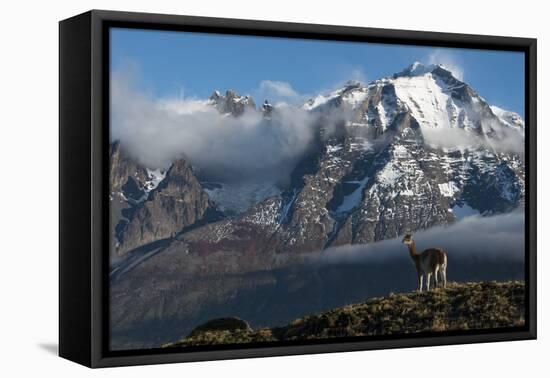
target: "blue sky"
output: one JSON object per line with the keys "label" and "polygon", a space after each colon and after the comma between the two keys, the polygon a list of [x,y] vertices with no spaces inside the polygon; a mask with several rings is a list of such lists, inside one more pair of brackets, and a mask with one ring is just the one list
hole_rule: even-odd
{"label": "blue sky", "polygon": [[[224,91],[231,88],[242,94],[261,95],[260,84],[265,80],[288,83],[298,94],[309,95],[329,90],[350,79],[368,82],[400,71],[415,61],[426,63],[442,63],[457,73],[491,104],[524,115],[524,53],[480,50],[421,47],[345,42],[221,35],[181,32],[156,31],[115,28],[111,30],[111,72],[127,71],[131,66],[137,73],[139,89],[145,91],[155,97],[171,97],[178,96],[207,98],[215,88]],[[258,104],[265,99],[254,97]]]}

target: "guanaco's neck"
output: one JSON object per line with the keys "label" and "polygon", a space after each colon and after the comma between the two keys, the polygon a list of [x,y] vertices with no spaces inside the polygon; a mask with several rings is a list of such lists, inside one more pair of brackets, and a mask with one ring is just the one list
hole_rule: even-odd
{"label": "guanaco's neck", "polygon": [[413,260],[416,260],[419,255],[418,254],[416,249],[416,245],[414,241],[412,241],[408,246],[409,251],[410,255]]}

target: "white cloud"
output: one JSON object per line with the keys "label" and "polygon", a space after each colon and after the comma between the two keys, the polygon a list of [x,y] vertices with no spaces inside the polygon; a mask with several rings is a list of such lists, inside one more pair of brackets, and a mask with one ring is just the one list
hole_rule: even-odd
{"label": "white cloud", "polygon": [[260,112],[249,111],[237,118],[221,114],[213,107],[208,104],[208,100],[170,98],[158,100],[137,90],[132,86],[136,79],[114,72],[111,82],[111,140],[120,140],[130,153],[149,168],[167,168],[173,160],[184,157],[194,166],[207,174],[223,176],[225,180],[269,179],[274,181],[287,179],[300,156],[304,153],[312,139],[314,118],[308,113],[292,106],[278,108],[269,121],[264,118]]}
{"label": "white cloud", "polygon": [[366,82],[367,80],[367,76],[363,70],[363,69],[359,67],[355,67],[350,71],[348,80],[358,81],[362,82]]}
{"label": "white cloud", "polygon": [[270,97],[295,98],[299,96],[299,95],[292,87],[288,82],[267,80],[263,80],[260,84],[260,91],[264,92]]}
{"label": "white cloud", "polygon": [[[462,128],[445,127],[440,125],[439,127],[423,127],[422,132],[425,142],[435,148],[469,150],[474,150],[480,148],[487,148],[491,150],[506,153],[513,153],[523,155],[525,151],[524,142],[524,136],[521,131],[504,125],[496,120],[492,119],[480,119],[482,134]],[[485,137],[489,132],[492,137]]]}
{"label": "white cloud", "polygon": [[287,104],[299,106],[303,105],[305,102],[319,93],[328,93],[341,88],[346,85],[349,81],[357,81],[365,83],[368,80],[366,75],[361,67],[351,67],[341,72],[342,80],[338,81],[333,85],[318,90],[313,93],[301,93],[292,87],[290,83],[284,81],[266,80],[261,81],[258,88],[254,93],[253,97],[259,101],[259,104],[266,100],[274,104],[282,105]]}
{"label": "white cloud", "polygon": [[[445,248],[453,258],[481,259],[503,259],[522,262],[524,258],[525,242],[525,234],[524,230],[525,220],[524,209],[519,209],[509,213],[483,217],[479,215],[470,216],[451,224],[435,226],[427,229],[414,232],[414,236],[419,248],[438,247]],[[349,262],[353,263],[368,260],[373,261],[407,257],[407,248],[403,245],[401,237],[360,245],[346,245],[327,249],[322,257],[322,261],[329,263]]]}
{"label": "white cloud", "polygon": [[253,91],[253,97],[258,100],[258,105],[262,103],[266,100],[273,104],[280,105],[288,104],[298,106],[302,105],[311,96],[307,94],[301,93],[294,89],[290,83],[282,81],[266,80],[262,80],[255,91]]}
{"label": "white cloud", "polygon": [[163,109],[168,112],[172,112],[181,115],[197,113],[204,112],[210,110],[206,107],[207,103],[207,100],[193,99],[182,99],[167,98],[158,101],[158,105],[159,109]]}
{"label": "white cloud", "polygon": [[309,96],[310,98],[315,96],[320,93],[329,93],[344,87],[347,84],[354,81],[363,83],[367,83],[368,78],[364,71],[361,67],[356,66],[352,67],[347,67],[344,69],[338,69],[339,74],[337,76],[339,79],[332,85],[326,87],[319,90],[313,95]]}
{"label": "white cloud", "polygon": [[454,76],[460,80],[464,80],[464,70],[458,58],[448,50],[444,49],[437,49],[429,55],[428,60],[428,64],[440,64],[444,66],[448,70],[452,72]]}

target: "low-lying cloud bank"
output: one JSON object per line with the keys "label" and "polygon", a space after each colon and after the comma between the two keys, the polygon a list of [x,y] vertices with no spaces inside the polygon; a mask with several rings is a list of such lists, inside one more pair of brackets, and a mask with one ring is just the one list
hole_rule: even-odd
{"label": "low-lying cloud bank", "polygon": [[174,159],[185,157],[197,168],[215,175],[223,176],[227,179],[268,178],[275,181],[288,177],[298,159],[307,149],[313,137],[314,116],[296,107],[280,105],[269,120],[265,119],[260,112],[248,111],[238,118],[221,114],[205,100],[189,99],[168,99],[156,100],[134,89],[130,78],[114,73],[111,82],[111,139],[122,141],[130,153],[149,168],[167,168]]}
{"label": "low-lying cloud bank", "polygon": [[[489,217],[475,216],[466,217],[452,225],[444,226],[438,226],[422,231],[415,232],[413,236],[417,245],[418,252],[431,247],[439,247],[445,249],[448,253],[450,266],[453,260],[469,261],[506,261],[523,263],[525,254],[525,216],[523,210]],[[402,244],[401,238],[397,238],[374,243],[362,245],[348,245],[328,249],[319,259],[319,264],[375,262],[398,259],[409,259],[407,247]]]}

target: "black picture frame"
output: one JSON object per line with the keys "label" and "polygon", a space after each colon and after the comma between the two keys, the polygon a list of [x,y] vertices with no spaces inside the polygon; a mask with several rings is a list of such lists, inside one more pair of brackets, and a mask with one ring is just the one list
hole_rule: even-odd
{"label": "black picture frame", "polygon": [[[59,27],[59,159],[59,213],[59,356],[90,367],[101,367],[257,357],[458,344],[532,339],[536,338],[536,80],[537,61],[536,39],[337,26],[121,12],[93,10],[60,22]],[[391,336],[331,341],[319,341],[271,346],[247,345],[238,347],[206,347],[184,352],[176,349],[153,349],[111,353],[108,349],[108,283],[108,234],[106,230],[109,219],[108,211],[109,79],[108,31],[109,27],[116,27],[294,38],[371,42],[391,44],[467,48],[474,49],[520,51],[525,52],[526,192],[526,252],[525,256],[526,302],[526,324],[524,328],[480,330],[465,332]]]}

